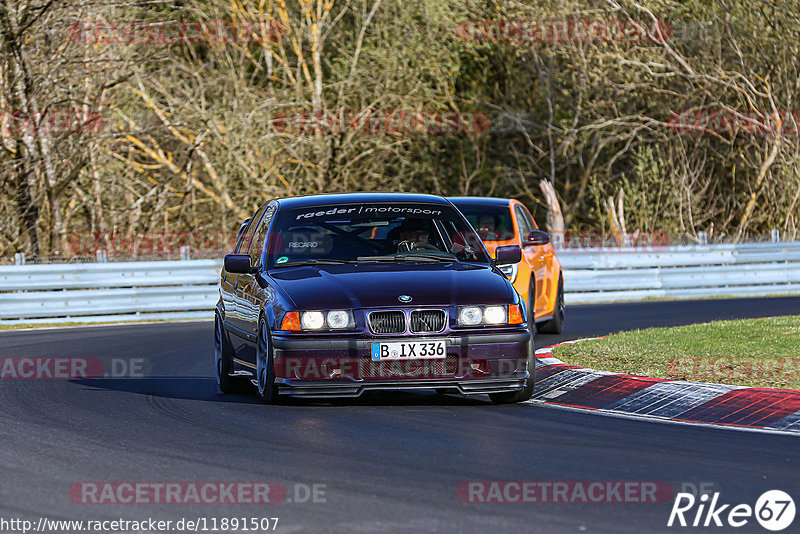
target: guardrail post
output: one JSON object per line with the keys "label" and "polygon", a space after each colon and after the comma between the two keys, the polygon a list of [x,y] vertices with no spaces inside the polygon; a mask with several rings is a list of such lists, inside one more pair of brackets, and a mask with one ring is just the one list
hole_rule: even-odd
{"label": "guardrail post", "polygon": [[558,249],[563,248],[564,240],[564,234],[561,232],[551,234],[551,241],[553,248]]}
{"label": "guardrail post", "polygon": [[781,242],[780,241],[780,231],[777,229],[772,229],[771,232],[771,238],[773,243]]}
{"label": "guardrail post", "polygon": [[708,243],[708,235],[706,231],[699,231],[698,234],[699,244],[702,245],[707,245]]}
{"label": "guardrail post", "polygon": [[105,263],[108,261],[107,258],[107,251],[104,249],[98,249],[96,252],[96,261],[99,263]]}
{"label": "guardrail post", "polygon": [[15,258],[14,256],[15,261],[15,265],[25,265],[25,254],[21,252],[17,253],[15,253]]}
{"label": "guardrail post", "polygon": [[631,234],[627,234],[627,233],[623,235],[623,246],[628,247],[634,246],[633,245],[633,235]]}
{"label": "guardrail post", "polygon": [[183,260],[189,260],[190,258],[190,247],[188,246],[181,246],[180,249],[180,259]]}

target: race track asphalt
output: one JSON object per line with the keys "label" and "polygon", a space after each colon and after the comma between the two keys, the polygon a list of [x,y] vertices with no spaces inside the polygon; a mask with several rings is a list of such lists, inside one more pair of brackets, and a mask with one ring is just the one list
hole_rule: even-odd
{"label": "race track asphalt", "polygon": [[[395,393],[327,403],[297,402],[281,406],[264,406],[253,395],[221,395],[215,388],[212,358],[212,321],[204,322],[0,332],[0,357],[84,357],[101,359],[107,367],[142,363],[143,378],[76,380],[0,380],[0,519],[147,519],[280,517],[277,532],[348,533],[439,532],[644,532],[686,530],[666,527],[672,503],[582,503],[470,504],[459,501],[456,488],[465,481],[662,481],[675,488],[705,485],[720,493],[722,503],[754,505],[758,495],[771,488],[786,491],[800,504],[800,442],[798,436],[637,420],[535,404],[492,406],[487,400],[419,393]],[[800,297],[631,303],[568,307],[567,328],[563,336],[537,336],[537,346],[628,329],[694,323],[715,319],[800,314]],[[156,482],[278,482],[287,487],[290,502],[265,505],[153,504],[84,504],[73,502],[68,491],[74,484],[105,481]],[[300,502],[311,485],[317,485],[318,502]],[[740,532],[763,531],[753,518]]]}

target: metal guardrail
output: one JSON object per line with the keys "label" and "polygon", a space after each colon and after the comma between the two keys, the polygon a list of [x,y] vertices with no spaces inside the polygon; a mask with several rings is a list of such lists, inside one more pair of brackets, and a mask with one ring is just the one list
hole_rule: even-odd
{"label": "metal guardrail", "polygon": [[[167,261],[0,266],[0,324],[126,321],[211,318],[218,295],[217,283],[222,260]],[[605,249],[559,250],[557,254],[564,270],[565,297],[568,304],[656,298],[686,298],[800,294],[800,242],[668,247],[660,249]]]}
{"label": "metal guardrail", "polygon": [[124,262],[116,263],[23,265],[0,266],[0,324],[127,321],[212,318],[218,295],[219,272],[222,266],[222,260],[189,260],[181,261]]}
{"label": "metal guardrail", "polygon": [[754,296],[800,294],[800,242],[780,243],[703,245],[671,247],[656,249],[586,249],[578,251],[562,250],[557,253],[564,272],[566,303],[587,303],[656,298],[694,298],[732,296]]}

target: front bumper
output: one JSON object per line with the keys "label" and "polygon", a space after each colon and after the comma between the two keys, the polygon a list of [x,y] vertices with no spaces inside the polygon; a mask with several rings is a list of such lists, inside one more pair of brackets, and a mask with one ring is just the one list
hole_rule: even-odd
{"label": "front bumper", "polygon": [[[466,395],[517,391],[523,387],[529,374],[528,363],[531,349],[530,332],[525,329],[515,329],[509,331],[486,333],[454,334],[429,336],[365,338],[347,337],[310,337],[291,335],[272,335],[272,341],[275,372],[280,394],[307,397],[357,397],[366,391],[381,390],[401,390],[430,388],[449,389]],[[371,360],[371,347],[374,342],[420,341],[434,340],[446,340],[446,358],[423,360],[384,360],[377,362]]]}

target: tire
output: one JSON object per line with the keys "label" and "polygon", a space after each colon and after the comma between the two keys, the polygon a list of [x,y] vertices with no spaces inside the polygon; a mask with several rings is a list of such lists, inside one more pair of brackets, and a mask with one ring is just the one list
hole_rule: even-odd
{"label": "tire", "polygon": [[266,404],[277,404],[279,400],[278,387],[275,383],[274,363],[269,330],[263,318],[259,323],[259,333],[257,339],[257,348],[256,352],[257,368],[257,393],[259,398]]}
{"label": "tire", "polygon": [[530,319],[528,323],[531,336],[527,366],[529,373],[523,388],[517,391],[488,394],[493,404],[508,404],[529,401],[533,394],[535,386],[535,364],[536,360],[535,355],[534,330],[533,321]]}
{"label": "tire", "polygon": [[537,329],[540,333],[549,334],[560,334],[562,333],[565,321],[565,310],[563,284],[563,279],[559,273],[559,282],[555,308],[553,318],[543,322],[539,325],[537,325]]}
{"label": "tire", "polygon": [[233,393],[245,393],[250,389],[248,382],[243,378],[230,375],[233,370],[233,359],[234,353],[227,333],[222,326],[222,321],[218,314],[215,314],[215,322],[214,343],[216,375],[218,388],[221,392],[226,394]]}

